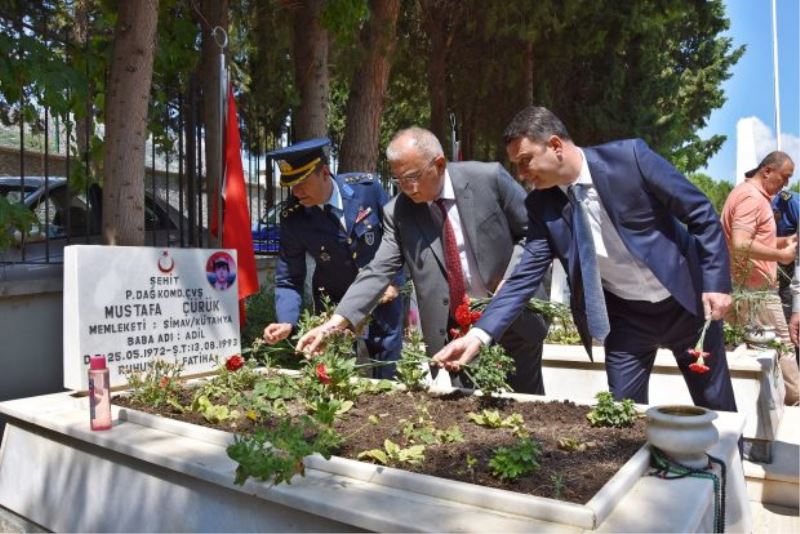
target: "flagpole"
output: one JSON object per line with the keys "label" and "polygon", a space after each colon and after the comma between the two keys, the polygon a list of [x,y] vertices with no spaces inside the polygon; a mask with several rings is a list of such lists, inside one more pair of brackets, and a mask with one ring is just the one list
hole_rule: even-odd
{"label": "flagpole", "polygon": [[220,112],[217,126],[219,134],[218,138],[219,142],[218,153],[220,154],[218,180],[215,194],[217,199],[216,204],[216,215],[219,245],[222,244],[224,228],[223,219],[223,204],[222,199],[224,183],[225,167],[225,143],[224,138],[227,104],[227,74],[225,60],[225,49],[228,43],[228,36],[224,29],[219,25],[212,29],[212,34],[219,49],[219,61],[218,65],[219,73],[219,84],[218,91],[219,99],[218,103]]}
{"label": "flagpole", "polygon": [[782,146],[781,139],[781,119],[780,106],[779,83],[778,43],[777,36],[777,15],[776,0],[772,0],[772,29],[773,51],[774,81],[775,122],[777,145],[777,150],[781,150]]}

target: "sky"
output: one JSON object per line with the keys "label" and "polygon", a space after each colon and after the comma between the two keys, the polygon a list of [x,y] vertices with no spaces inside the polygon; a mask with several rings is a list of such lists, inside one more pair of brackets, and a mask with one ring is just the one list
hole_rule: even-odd
{"label": "sky", "polygon": [[[725,0],[726,10],[731,25],[725,35],[732,38],[734,48],[746,44],[746,51],[731,71],[731,77],[722,84],[727,100],[722,107],[712,112],[705,128],[699,131],[701,139],[717,134],[727,135],[727,139],[719,152],[709,160],[707,167],[700,170],[716,180],[736,181],[736,126],[739,119],[750,117],[758,119],[755,130],[756,155],[759,160],[769,152],[776,149],[772,33],[772,0]],[[780,104],[781,110],[782,149],[792,157],[796,164],[800,164],[800,0],[776,0],[777,18]],[[792,182],[800,181],[800,171],[796,171]]]}

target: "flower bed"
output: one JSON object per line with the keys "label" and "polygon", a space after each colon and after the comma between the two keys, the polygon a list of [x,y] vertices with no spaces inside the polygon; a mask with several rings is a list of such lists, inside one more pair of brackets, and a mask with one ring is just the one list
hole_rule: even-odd
{"label": "flower bed", "polygon": [[[435,396],[422,391],[401,391],[392,383],[354,379],[355,361],[350,358],[323,356],[294,375],[268,370],[256,370],[251,362],[242,366],[239,360],[225,362],[217,376],[189,387],[177,378],[176,370],[165,364],[156,366],[149,375],[132,380],[132,394],[116,398],[114,404],[237,433],[237,441],[227,451],[240,465],[237,475],[240,482],[252,477],[286,483],[303,470],[303,458],[315,451],[475,484],[583,504],[589,501],[644,443],[644,422],[635,417],[631,426],[611,427],[593,426],[587,417],[592,408],[567,402],[520,402],[507,398],[471,396],[460,392]],[[487,371],[474,368],[474,376],[485,378]],[[406,344],[410,352],[414,341]]]}

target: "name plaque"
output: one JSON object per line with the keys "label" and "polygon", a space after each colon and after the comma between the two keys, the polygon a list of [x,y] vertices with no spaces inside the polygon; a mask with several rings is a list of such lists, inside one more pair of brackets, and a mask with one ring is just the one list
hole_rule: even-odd
{"label": "name plaque", "polygon": [[189,375],[212,371],[229,356],[240,353],[237,265],[236,251],[224,249],[187,249],[74,245],[65,248],[64,267],[64,387],[73,390],[86,390],[88,386],[87,370],[90,356],[101,355],[106,358],[112,387],[127,384],[125,372],[145,372],[156,359],[182,364],[182,374]]}

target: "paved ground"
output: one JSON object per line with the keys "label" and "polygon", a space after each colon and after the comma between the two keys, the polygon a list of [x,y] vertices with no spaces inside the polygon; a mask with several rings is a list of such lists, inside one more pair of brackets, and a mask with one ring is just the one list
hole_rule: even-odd
{"label": "paved ground", "polygon": [[3,507],[0,507],[0,532],[7,533],[44,533],[49,531],[36,524],[29,521],[22,517],[17,515]]}

